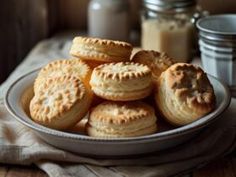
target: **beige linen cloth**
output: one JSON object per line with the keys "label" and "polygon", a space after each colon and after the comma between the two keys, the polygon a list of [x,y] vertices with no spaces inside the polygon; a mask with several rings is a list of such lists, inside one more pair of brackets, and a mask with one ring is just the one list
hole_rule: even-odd
{"label": "beige linen cloth", "polygon": [[236,99],[233,99],[229,108],[213,125],[201,132],[198,136],[183,144],[173,148],[146,156],[138,157],[131,159],[96,159],[84,157],[53,147],[45,143],[35,135],[32,131],[15,120],[6,110],[3,99],[4,94],[10,83],[22,75],[38,67],[43,65],[49,61],[56,58],[67,57],[68,50],[70,45],[70,38],[66,37],[58,37],[39,43],[29,55],[0,88],[0,163],[9,164],[21,164],[23,165],[34,164],[46,172],[50,177],[84,177],[86,176],[93,177],[97,176],[102,177],[161,177],[177,175],[189,172],[195,168],[200,167],[215,159],[223,156],[230,152],[234,149],[236,142]]}

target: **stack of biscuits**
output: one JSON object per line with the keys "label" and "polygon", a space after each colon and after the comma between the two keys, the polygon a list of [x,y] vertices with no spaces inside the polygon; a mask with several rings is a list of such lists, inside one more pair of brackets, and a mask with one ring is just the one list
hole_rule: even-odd
{"label": "stack of biscuits", "polygon": [[[200,118],[213,110],[215,105],[215,97],[213,88],[211,84],[203,70],[197,66],[185,63],[175,63],[167,54],[154,51],[141,50],[131,57],[133,46],[126,42],[84,37],[75,37],[72,44],[70,52],[72,59],[57,60],[50,63],[41,69],[34,83],[34,96],[29,105],[31,118],[36,122],[47,127],[59,130],[70,130],[81,122],[85,122],[86,135],[105,138],[130,137],[141,136],[151,134],[158,131],[158,122],[154,107],[156,107],[163,117],[170,123],[177,126],[186,125]],[[155,99],[156,105],[151,105],[145,102],[145,98],[152,95]],[[83,118],[87,115],[88,119]]]}

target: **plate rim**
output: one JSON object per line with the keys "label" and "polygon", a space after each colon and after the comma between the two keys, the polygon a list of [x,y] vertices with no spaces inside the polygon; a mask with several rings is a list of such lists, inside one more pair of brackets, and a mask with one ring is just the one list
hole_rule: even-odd
{"label": "plate rim", "polygon": [[[49,128],[36,123],[33,120],[29,119],[30,122],[25,121],[23,117],[18,114],[17,113],[9,102],[9,96],[14,87],[25,78],[37,73],[41,68],[37,68],[19,77],[14,81],[10,85],[7,90],[4,97],[4,102],[5,106],[10,114],[18,121],[24,125],[34,130],[35,131],[53,136],[65,138],[69,140],[77,140],[91,142],[95,142],[93,141],[104,143],[132,143],[137,140],[138,142],[165,139],[176,136],[180,134],[186,134],[200,128],[208,125],[212,122],[216,120],[219,115],[223,113],[228,107],[231,101],[231,95],[228,86],[221,80],[209,74],[206,75],[216,80],[223,86],[225,94],[222,103],[220,103],[219,108],[204,116],[200,119],[186,125],[169,130],[155,133],[150,135],[146,135],[137,137],[117,138],[103,138],[91,137],[89,136],[66,132]],[[203,118],[207,119],[204,121],[199,121]]]}

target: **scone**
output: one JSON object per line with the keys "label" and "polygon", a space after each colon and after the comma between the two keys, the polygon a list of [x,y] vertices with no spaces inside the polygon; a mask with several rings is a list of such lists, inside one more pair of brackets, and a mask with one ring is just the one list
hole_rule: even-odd
{"label": "scone", "polygon": [[89,67],[89,66],[79,59],[65,59],[63,60],[56,60],[49,63],[44,67],[41,69],[35,81],[34,86],[34,91],[37,92],[39,91],[42,84],[47,78],[51,78],[56,77],[68,75],[69,76],[73,76],[79,78],[84,83],[86,87],[89,87],[89,82],[91,75],[92,71]]}
{"label": "scone", "polygon": [[133,48],[131,44],[125,42],[109,40],[97,38],[81,37],[76,37],[73,39],[73,43],[71,47],[70,53],[72,56],[81,58],[83,60],[93,60],[99,62],[115,62],[128,61],[130,60],[130,56]]}
{"label": "scone", "polygon": [[92,70],[100,65],[108,63],[106,62],[101,62],[93,60],[83,60],[85,64],[86,63]]}
{"label": "scone", "polygon": [[61,77],[48,78],[42,85],[41,89],[37,92],[35,94],[33,98],[30,103],[30,114],[32,119],[36,122],[47,127],[60,130],[64,130],[74,125],[86,115],[90,106],[92,98],[91,93],[87,90],[86,90],[84,85],[78,78],[71,76],[59,76]]}
{"label": "scone", "polygon": [[165,53],[160,53],[156,51],[150,50],[142,50],[138,52],[133,56],[131,61],[134,62],[136,62],[147,65],[151,70],[152,71],[152,75],[155,80],[158,79],[162,72],[164,71],[169,67],[174,64],[174,61]]}
{"label": "scone", "polygon": [[108,101],[103,103],[92,109],[88,122],[86,126],[87,134],[94,137],[112,138],[125,137],[132,137],[145,135],[155,133],[157,130],[156,117],[154,111],[152,107],[144,103],[139,101],[133,102],[116,102]]}
{"label": "scone", "polygon": [[88,119],[86,115],[82,120],[81,120],[74,126],[67,130],[68,131],[72,133],[81,134],[85,135],[86,133],[86,125],[88,121]]}
{"label": "scone", "polygon": [[147,66],[137,63],[125,62],[121,62],[119,63],[114,63],[104,64],[97,67],[93,70],[90,82],[91,87],[94,93],[100,97],[108,100],[117,101],[127,101],[138,100],[146,97],[150,94],[152,90],[152,86],[151,71]]}
{"label": "scone", "polygon": [[165,72],[162,73],[159,79],[157,84],[155,97],[156,103],[160,111],[166,119],[166,120],[172,124],[179,126],[188,124],[200,118],[213,110],[215,105],[215,97],[213,88],[210,82],[207,77],[206,73],[199,67],[191,64],[181,63],[177,63],[168,68]]}

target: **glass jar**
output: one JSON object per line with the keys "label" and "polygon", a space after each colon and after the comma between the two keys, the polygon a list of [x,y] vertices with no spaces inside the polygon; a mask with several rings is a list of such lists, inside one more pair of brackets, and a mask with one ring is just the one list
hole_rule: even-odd
{"label": "glass jar", "polygon": [[167,54],[178,62],[186,62],[190,61],[193,56],[195,49],[196,49],[197,39],[195,24],[196,19],[200,17],[203,14],[199,7],[196,4],[196,0],[143,0],[144,6],[144,10],[142,14],[142,38],[141,44],[143,49],[152,50],[156,50],[162,52],[166,52]]}
{"label": "glass jar", "polygon": [[127,0],[91,0],[89,4],[88,11],[88,27],[89,35],[92,37],[97,37],[109,39],[127,41],[129,40],[130,30],[130,23],[129,18],[130,20],[129,9],[129,4]]}

